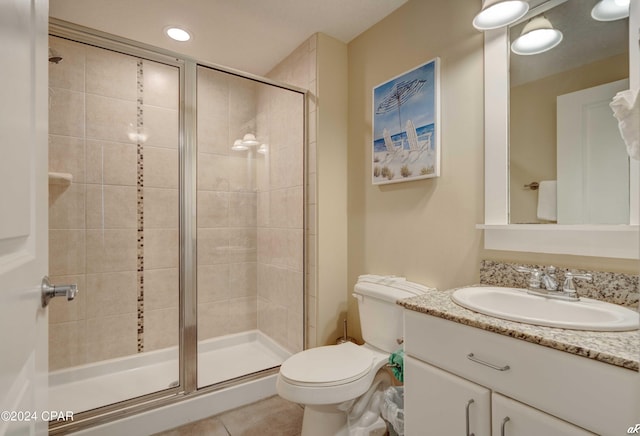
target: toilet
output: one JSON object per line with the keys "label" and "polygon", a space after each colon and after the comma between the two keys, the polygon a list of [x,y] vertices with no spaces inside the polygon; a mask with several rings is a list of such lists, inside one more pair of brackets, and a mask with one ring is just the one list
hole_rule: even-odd
{"label": "toilet", "polygon": [[402,307],[396,304],[397,300],[423,294],[429,289],[400,277],[367,275],[359,276],[353,295],[357,299],[364,344],[359,346],[350,342],[308,349],[291,356],[281,366],[276,385],[278,394],[285,399],[305,406],[303,421],[302,436],[316,436],[360,434],[349,428],[347,416],[350,408],[362,396],[388,376],[386,371],[381,371],[387,362],[390,354],[401,347],[403,332]]}

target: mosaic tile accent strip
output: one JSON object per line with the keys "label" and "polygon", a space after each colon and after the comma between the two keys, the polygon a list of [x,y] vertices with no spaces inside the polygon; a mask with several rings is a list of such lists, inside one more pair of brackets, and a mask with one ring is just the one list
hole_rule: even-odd
{"label": "mosaic tile accent strip", "polygon": [[637,331],[613,332],[600,332],[572,330],[538,326],[500,319],[478,313],[459,306],[452,301],[451,295],[456,289],[444,291],[429,290],[423,295],[400,300],[398,304],[408,309],[488,331],[518,339],[617,366],[637,371],[639,367],[640,344]]}
{"label": "mosaic tile accent strip", "polygon": [[143,60],[138,58],[137,65],[137,112],[136,127],[138,136],[137,145],[137,293],[137,349],[139,353],[144,351],[144,206],[144,154],[143,143],[140,139],[144,128],[143,109],[144,80],[143,71]]}
{"label": "mosaic tile accent strip", "polygon": [[[639,281],[638,275],[596,271],[590,271],[568,268],[557,267],[557,275],[559,282],[563,282],[566,272],[581,273],[591,273],[594,279],[590,282],[582,280],[575,280],[578,294],[582,297],[590,298],[626,306],[637,311],[640,298]],[[489,285],[511,287],[526,288],[528,275],[515,271],[514,267],[522,266],[544,270],[548,265],[541,265],[506,263],[488,260],[482,260],[480,267],[480,283]]]}

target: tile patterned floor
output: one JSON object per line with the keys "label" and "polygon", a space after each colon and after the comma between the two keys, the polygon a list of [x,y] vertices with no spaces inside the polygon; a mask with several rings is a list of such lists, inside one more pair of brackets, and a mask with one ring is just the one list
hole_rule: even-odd
{"label": "tile patterned floor", "polygon": [[299,436],[301,432],[303,412],[303,408],[297,404],[289,402],[277,396],[273,396],[264,400],[205,419],[160,433],[153,436]]}

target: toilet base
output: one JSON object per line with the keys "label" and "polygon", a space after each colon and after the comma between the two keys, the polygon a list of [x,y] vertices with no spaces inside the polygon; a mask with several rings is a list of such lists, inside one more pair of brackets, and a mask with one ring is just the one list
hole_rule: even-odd
{"label": "toilet base", "polygon": [[347,413],[339,410],[337,405],[324,405],[316,406],[308,405],[305,406],[301,436],[347,436],[352,435],[371,436],[382,436],[386,434],[387,430],[387,426],[380,416],[372,423],[363,428],[352,429],[351,434],[348,427]]}
{"label": "toilet base", "polygon": [[304,410],[303,423],[301,436],[325,436],[329,435],[342,436],[348,436],[347,415],[345,412],[338,410],[337,405],[305,405]]}

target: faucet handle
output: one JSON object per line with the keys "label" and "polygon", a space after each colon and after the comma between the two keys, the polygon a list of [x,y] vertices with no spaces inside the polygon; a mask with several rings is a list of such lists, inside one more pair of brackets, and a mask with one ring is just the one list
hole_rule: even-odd
{"label": "faucet handle", "polygon": [[541,271],[536,268],[530,268],[522,266],[515,267],[516,271],[524,273],[530,273],[531,275],[528,280],[528,284],[529,288],[534,289],[539,289],[541,282]]}
{"label": "faucet handle", "polygon": [[576,291],[575,283],[574,279],[586,280],[587,281],[592,281],[593,277],[591,274],[587,273],[583,274],[579,274],[570,272],[565,273],[565,277],[563,285],[563,291],[565,292],[574,294]]}
{"label": "faucet handle", "polygon": [[541,273],[540,272],[540,270],[534,267],[535,268],[531,268],[523,266],[514,266],[516,267],[512,267],[518,272],[524,273],[528,273],[534,275]]}

